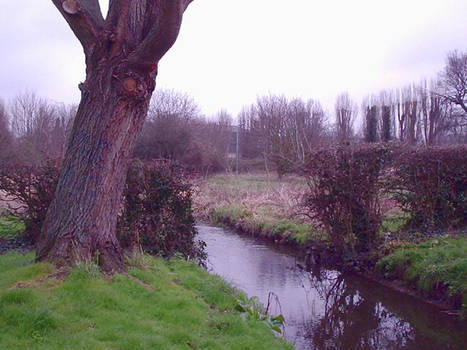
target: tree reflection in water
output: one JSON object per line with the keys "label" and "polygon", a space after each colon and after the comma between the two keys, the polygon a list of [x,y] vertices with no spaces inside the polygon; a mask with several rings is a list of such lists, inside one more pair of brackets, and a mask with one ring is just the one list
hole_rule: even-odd
{"label": "tree reflection in water", "polygon": [[357,290],[358,285],[347,281],[343,274],[336,271],[324,270],[314,270],[310,272],[302,271],[297,273],[303,274],[300,278],[308,278],[313,288],[324,302],[324,313],[314,315],[307,321],[304,332],[306,337],[312,344],[314,349],[350,349],[354,350],[361,349],[386,349],[390,350],[395,349],[458,349],[448,345],[440,339],[433,339],[422,334],[404,320],[388,310],[378,299],[371,295],[371,290],[361,289]]}
{"label": "tree reflection in water", "polygon": [[427,305],[407,296],[381,286],[367,279],[352,275],[342,276],[338,271],[313,269],[306,271],[307,263],[294,255],[292,250],[282,249],[248,237],[235,235],[218,228],[200,226],[200,232],[205,232],[200,238],[207,242],[211,262],[215,272],[242,289],[251,296],[259,296],[264,304],[268,305],[268,294],[273,291],[280,301],[269,305],[270,314],[283,314],[286,322],[284,336],[300,350],[313,349],[355,350],[359,349],[444,350],[464,350],[467,343],[467,322],[460,322]]}

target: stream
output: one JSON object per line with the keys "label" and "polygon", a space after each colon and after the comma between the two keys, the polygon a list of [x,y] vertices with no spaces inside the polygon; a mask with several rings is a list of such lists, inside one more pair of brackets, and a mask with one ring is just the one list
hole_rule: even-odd
{"label": "stream", "polygon": [[269,303],[269,312],[273,315],[282,314],[285,318],[284,337],[298,349],[331,349],[335,350],[380,349],[460,349],[467,349],[467,321],[459,321],[430,305],[361,277],[344,275],[337,271],[324,269],[307,272],[300,266],[304,263],[295,256],[290,248],[276,246],[261,239],[240,235],[226,229],[199,224],[198,229],[200,239],[206,242],[208,270],[220,276],[244,292],[250,297],[257,296],[264,306]]}

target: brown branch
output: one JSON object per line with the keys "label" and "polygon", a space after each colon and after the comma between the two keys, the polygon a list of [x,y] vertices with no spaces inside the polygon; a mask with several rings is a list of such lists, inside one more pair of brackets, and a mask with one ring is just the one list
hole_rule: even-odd
{"label": "brown branch", "polygon": [[446,94],[439,93],[433,90],[434,91],[430,91],[433,95],[443,99],[448,102],[459,106],[467,113],[467,106],[464,102],[462,98],[458,95],[457,95],[454,97],[452,97]]}
{"label": "brown branch", "polygon": [[129,56],[127,61],[131,65],[149,67],[155,67],[159,61],[174,44],[178,36],[180,30],[183,14],[187,7],[194,0],[161,0],[160,7],[159,17],[145,38]]}
{"label": "brown branch", "polygon": [[103,28],[104,24],[104,18],[103,18],[98,0],[51,0],[65,19],[74,33],[81,43],[86,53],[90,51],[94,45],[99,41],[99,34]]}
{"label": "brown branch", "polygon": [[106,30],[109,36],[108,39],[109,41],[114,43],[110,55],[111,57],[119,53],[122,49],[124,45],[127,40],[128,24],[129,18],[129,13],[131,0],[110,0],[109,7],[108,15],[106,21]]}

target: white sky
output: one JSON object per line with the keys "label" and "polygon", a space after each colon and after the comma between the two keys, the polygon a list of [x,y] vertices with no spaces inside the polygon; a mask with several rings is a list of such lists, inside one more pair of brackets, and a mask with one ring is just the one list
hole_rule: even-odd
{"label": "white sky", "polygon": [[[363,96],[387,88],[401,87],[424,78],[434,77],[443,66],[447,52],[456,49],[467,52],[467,0],[206,0],[195,0],[187,10],[177,43],[162,60],[159,67],[158,87],[173,89],[191,94],[207,116],[224,108],[235,116],[243,106],[253,103],[257,97],[269,93],[318,99],[331,111],[336,94],[347,90],[359,103]],[[79,43],[50,0],[0,0],[0,98],[7,100],[26,90],[59,102],[79,102],[78,83],[84,80],[84,57]],[[102,5],[109,0],[101,0]]]}

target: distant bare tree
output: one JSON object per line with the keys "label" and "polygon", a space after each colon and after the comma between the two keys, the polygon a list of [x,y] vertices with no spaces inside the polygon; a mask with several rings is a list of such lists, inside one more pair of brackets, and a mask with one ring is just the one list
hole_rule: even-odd
{"label": "distant bare tree", "polygon": [[288,102],[287,111],[284,120],[283,129],[281,132],[281,136],[287,146],[285,148],[287,152],[282,151],[282,156],[287,157],[294,162],[302,163],[309,151],[321,143],[324,132],[325,114],[319,102],[310,99],[305,102],[300,99],[295,99]]}
{"label": "distant bare tree", "polygon": [[63,154],[66,139],[67,127],[74,115],[75,109],[61,105],[51,103],[44,99],[38,97],[33,93],[24,93],[15,97],[9,105],[12,130],[14,136],[16,140],[16,150],[17,160],[31,164],[37,164],[49,158],[60,158]]}
{"label": "distant bare tree", "polygon": [[259,141],[265,163],[266,170],[269,171],[269,160],[278,160],[277,155],[280,154],[287,150],[286,145],[283,138],[281,138],[285,116],[286,116],[288,102],[285,96],[270,95],[258,98],[255,107],[256,114],[254,118],[257,118],[260,137]]}
{"label": "distant bare tree", "polygon": [[415,86],[412,85],[402,90],[402,94],[403,114],[405,118],[406,122],[404,141],[410,145],[414,145],[417,143],[420,132],[420,105],[417,94],[417,90]]}
{"label": "distant bare tree", "polygon": [[11,119],[12,130],[16,137],[25,137],[30,136],[36,133],[46,134],[52,121],[54,112],[53,107],[48,104],[46,100],[38,97],[33,93],[26,92],[16,96],[10,103],[9,108]]}
{"label": "distant bare tree", "polygon": [[192,98],[185,94],[169,90],[158,90],[153,96],[147,117],[143,127],[143,131],[138,139],[133,153],[136,157],[144,159],[169,159],[178,161],[184,163],[188,154],[188,150],[192,147],[193,137],[191,130],[191,122],[200,115],[199,108]]}
{"label": "distant bare tree", "polygon": [[11,153],[12,141],[12,136],[9,127],[9,122],[7,114],[2,100],[0,100],[0,167],[1,169],[2,163],[6,162],[9,157]]}
{"label": "distant bare tree", "polygon": [[461,108],[464,113],[464,118],[467,118],[467,52],[463,52],[453,51],[448,54],[444,70],[441,74],[441,79],[443,88],[442,94],[445,99]]}
{"label": "distant bare tree", "polygon": [[175,115],[184,120],[189,120],[197,117],[201,114],[198,106],[191,96],[172,90],[157,90],[153,95],[147,118],[150,120],[169,117]]}
{"label": "distant bare tree", "polygon": [[393,138],[394,128],[394,111],[395,111],[393,98],[393,93],[389,91],[382,91],[379,96],[379,106],[381,111],[380,116],[381,119],[380,124],[380,140],[384,142],[388,142]]}
{"label": "distant bare tree", "polygon": [[404,113],[403,103],[402,96],[402,90],[398,88],[395,92],[393,100],[393,104],[395,112],[397,119],[397,133],[400,141],[403,142],[405,137],[406,132],[406,116]]}
{"label": "distant bare tree", "polygon": [[421,120],[424,142],[427,145],[432,145],[437,144],[442,133],[444,133],[449,128],[448,113],[448,106],[440,95],[434,91],[439,84],[440,83],[432,81],[429,86],[426,81],[423,81],[419,88],[419,96],[421,112]]}
{"label": "distant bare tree", "polygon": [[448,54],[444,69],[440,74],[438,87],[434,92],[443,98],[443,102],[449,105],[445,107],[446,115],[446,132],[445,139],[447,136],[449,142],[467,142],[467,52],[463,52],[453,51]]}
{"label": "distant bare tree", "polygon": [[9,120],[4,104],[2,100],[0,100],[0,140],[5,140],[10,137],[11,137],[9,127]]}
{"label": "distant bare tree", "polygon": [[225,111],[220,112],[210,120],[202,117],[198,106],[191,96],[171,90],[160,90],[154,94],[142,132],[136,143],[133,155],[141,159],[169,159],[179,163],[193,171],[205,173],[213,171],[224,170],[228,165],[226,161],[232,130],[232,117]]}
{"label": "distant bare tree", "polygon": [[249,107],[245,107],[239,115],[241,153],[249,158],[263,156],[265,168],[269,172],[270,162],[274,163],[280,176],[304,161],[305,157],[311,150],[324,142],[327,136],[326,115],[320,103],[311,99],[304,101],[298,98],[288,99],[284,96],[271,95],[258,98],[256,104]]}
{"label": "distant bare tree", "polygon": [[238,117],[240,132],[240,149],[241,157],[251,159],[259,157],[263,154],[259,143],[260,135],[259,125],[258,121],[256,117],[256,110],[254,105],[243,108]]}
{"label": "distant bare tree", "polygon": [[235,147],[234,141],[235,139],[234,135],[233,120],[232,116],[227,111],[221,110],[210,120],[207,123],[200,138],[198,138],[198,142],[201,146],[204,152],[210,159],[209,163],[212,168],[232,169],[233,164],[228,161],[228,153],[234,153]]}
{"label": "distant bare tree", "polygon": [[323,141],[326,130],[325,122],[326,118],[325,114],[319,102],[310,99],[305,102],[300,99],[295,99],[289,100],[283,96],[266,96],[258,99],[254,109],[254,117],[260,130],[260,146],[264,156],[266,168],[268,167],[268,159],[275,163],[279,176],[290,170],[304,161],[306,155],[313,148],[319,145]]}
{"label": "distant bare tree", "polygon": [[274,153],[279,153],[285,145],[282,144],[281,135],[281,131],[287,110],[287,106],[288,102],[285,96],[269,95],[271,96],[265,96],[257,99],[256,108],[256,115],[258,119],[261,132],[261,142],[264,156],[266,160]]}
{"label": "distant bare tree", "polygon": [[348,141],[353,135],[353,124],[357,114],[357,105],[352,100],[347,92],[345,92],[337,96],[335,104],[335,113],[336,125],[335,123],[337,141],[341,142]]}
{"label": "distant bare tree", "polygon": [[229,128],[233,125],[233,117],[225,110],[220,110],[214,117],[214,121],[219,125]]}
{"label": "distant bare tree", "polygon": [[392,138],[392,123],[391,106],[385,105],[384,104],[381,108],[381,135],[380,137],[381,141],[387,142],[391,140]]}
{"label": "distant bare tree", "polygon": [[365,115],[364,128],[364,138],[366,142],[373,143],[378,141],[378,107],[375,105],[371,105],[366,107]]}

